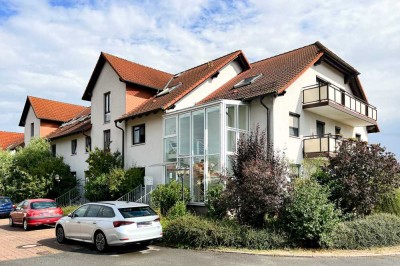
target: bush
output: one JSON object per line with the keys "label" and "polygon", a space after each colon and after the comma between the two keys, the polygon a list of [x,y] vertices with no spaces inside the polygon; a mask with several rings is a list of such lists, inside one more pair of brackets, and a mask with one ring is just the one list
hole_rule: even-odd
{"label": "bush", "polygon": [[173,220],[179,217],[181,217],[187,214],[186,203],[182,201],[177,201],[174,206],[170,208],[167,214],[168,218]]}
{"label": "bush", "polygon": [[384,148],[379,145],[363,142],[351,140],[343,140],[338,152],[337,156],[330,158],[328,166],[321,168],[325,173],[322,178],[317,179],[320,183],[329,187],[331,194],[330,199],[335,203],[338,208],[342,209],[343,213],[355,213],[359,215],[369,215],[382,198],[400,186],[400,166],[393,153],[386,152]]}
{"label": "bush", "polygon": [[66,216],[71,213],[76,209],[81,206],[79,205],[70,205],[72,206],[67,206],[61,207],[63,211],[63,215]]}
{"label": "bush", "polygon": [[223,185],[222,184],[218,184],[207,191],[207,195],[205,203],[205,205],[208,209],[207,214],[208,217],[216,219],[222,219],[226,214],[225,204],[221,204],[221,198],[223,189]]}
{"label": "bush", "polygon": [[164,239],[167,243],[179,246],[197,248],[228,247],[240,248],[245,247],[253,249],[264,249],[281,248],[286,246],[287,240],[284,234],[279,234],[265,230],[247,229],[249,228],[239,225],[236,221],[226,220],[218,221],[212,220],[202,217],[190,215],[186,215],[175,220],[169,222],[168,226],[164,229]]}
{"label": "bush", "polygon": [[267,147],[265,131],[259,132],[259,125],[257,129],[239,140],[237,146],[237,150],[232,161],[232,174],[227,176],[223,177],[227,182],[226,188],[222,194],[221,204],[226,204],[227,210],[237,215],[238,223],[259,227],[264,226],[265,216],[275,217],[283,204],[284,197],[286,193],[288,185],[286,178],[288,175],[288,168],[285,160],[283,156],[270,152]]}
{"label": "bush", "polygon": [[282,217],[282,222],[283,226],[288,233],[290,237],[294,242],[303,246],[316,246],[321,245],[321,237],[328,236],[339,221],[339,214],[335,209],[333,204],[327,199],[329,195],[327,190],[317,183],[314,179],[305,178],[303,179],[296,179],[294,182],[293,188],[283,210]]}
{"label": "bush", "polygon": [[[157,186],[157,187],[151,194],[151,203],[155,208],[159,208],[162,215],[165,216],[168,212],[177,202],[182,200],[182,189],[181,184],[173,180],[168,184],[164,185],[162,184]],[[188,188],[184,187],[184,200],[186,205],[190,200],[190,193]]]}
{"label": "bush", "polygon": [[400,217],[390,214],[376,214],[352,221],[346,222],[338,224],[330,235],[330,238],[325,241],[330,248],[349,249],[363,249],[367,248],[400,245]]}
{"label": "bush", "polygon": [[400,216],[400,189],[397,189],[392,193],[383,197],[379,203],[376,208],[376,212],[390,213],[395,215]]}

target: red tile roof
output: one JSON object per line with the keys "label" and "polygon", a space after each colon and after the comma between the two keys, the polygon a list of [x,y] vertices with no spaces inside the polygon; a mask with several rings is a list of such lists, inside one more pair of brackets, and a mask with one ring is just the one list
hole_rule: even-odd
{"label": "red tile roof", "polygon": [[132,83],[137,84],[145,87],[157,90],[161,90],[173,75],[169,73],[152,68],[123,59],[113,55],[106,53],[102,52],[98,60],[96,65],[83,96],[82,99],[90,101],[92,92],[103,67],[106,61],[108,62],[120,78],[121,82]]}
{"label": "red tile roof", "polygon": [[47,138],[52,140],[63,137],[69,136],[75,134],[84,132],[88,130],[92,127],[90,116],[91,112],[91,108],[87,106],[84,110],[71,120],[63,124],[57,129],[53,132],[46,136]]}
{"label": "red tile roof", "polygon": [[70,120],[86,109],[88,107],[72,104],[66,103],[50,100],[34,97],[32,96],[28,96],[26,101],[19,125],[21,126],[25,126],[25,122],[30,106],[32,106],[34,112],[37,118],[40,119],[53,121],[60,122],[65,122]]}
{"label": "red tile roof", "polygon": [[190,92],[217,72],[224,66],[235,59],[240,57],[243,64],[249,67],[248,63],[241,51],[237,51],[211,61],[177,74],[171,79],[169,83],[165,83],[164,85],[168,85],[168,89],[181,83],[181,86],[180,86],[168,93],[161,96],[155,96],[146,101],[141,105],[119,118],[119,121],[132,117],[162,109],[165,110],[172,106]]}
{"label": "red tile roof", "polygon": [[[237,100],[248,99],[274,92],[280,93],[286,89],[291,84],[307,69],[315,63],[323,54],[315,44],[313,44],[295,50],[256,62],[251,64],[252,68],[241,73],[230,81],[226,83],[213,93],[197,104],[202,104],[208,102],[223,99],[233,99]],[[259,74],[263,75],[253,83],[249,85],[237,88],[234,88],[235,85],[246,78],[258,75]]]}
{"label": "red tile roof", "polygon": [[24,134],[22,133],[8,132],[4,131],[0,131],[0,148],[1,150],[5,150],[11,146],[16,145],[21,145],[24,141]]}

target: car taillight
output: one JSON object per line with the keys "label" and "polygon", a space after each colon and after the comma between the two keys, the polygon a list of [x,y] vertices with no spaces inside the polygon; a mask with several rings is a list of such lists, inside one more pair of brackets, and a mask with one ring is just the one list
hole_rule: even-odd
{"label": "car taillight", "polygon": [[133,224],[135,222],[121,221],[114,221],[113,223],[114,227],[119,227],[121,226]]}
{"label": "car taillight", "polygon": [[160,222],[160,217],[159,217],[155,219],[154,222]]}

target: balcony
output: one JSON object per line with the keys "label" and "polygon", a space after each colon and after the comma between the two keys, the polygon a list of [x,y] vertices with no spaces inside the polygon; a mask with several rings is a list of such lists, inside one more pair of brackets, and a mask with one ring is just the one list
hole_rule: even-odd
{"label": "balcony", "polygon": [[372,132],[377,124],[377,108],[358,98],[331,84],[316,84],[303,89],[303,108],[309,111],[329,118],[350,126],[356,127],[357,126],[367,126],[367,129]]}
{"label": "balcony", "polygon": [[340,145],[342,141],[342,137],[339,135],[326,134],[321,136],[307,136],[303,138],[303,153],[305,158],[324,157],[330,157],[334,156],[338,151]]}

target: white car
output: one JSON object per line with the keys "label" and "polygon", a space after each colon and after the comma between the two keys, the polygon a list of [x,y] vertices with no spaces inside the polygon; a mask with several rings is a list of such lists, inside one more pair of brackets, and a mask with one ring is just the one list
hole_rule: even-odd
{"label": "white car", "polygon": [[153,240],[160,239],[163,234],[159,216],[147,205],[133,202],[113,201],[103,201],[105,202],[88,203],[83,205],[67,216],[60,219],[55,225],[56,238],[59,243],[63,243],[68,239],[94,243],[96,248],[100,252],[105,251],[108,246],[115,246],[124,245],[132,243],[139,243],[146,246],[150,244]]}

